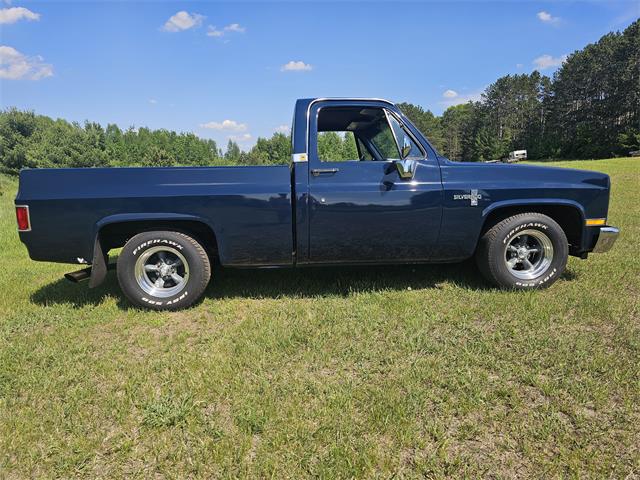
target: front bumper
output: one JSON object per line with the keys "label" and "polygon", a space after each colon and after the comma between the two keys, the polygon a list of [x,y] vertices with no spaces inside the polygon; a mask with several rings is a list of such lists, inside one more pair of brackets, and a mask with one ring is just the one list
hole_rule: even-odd
{"label": "front bumper", "polygon": [[600,231],[595,245],[593,248],[592,253],[604,253],[610,250],[614,244],[619,235],[619,229],[615,227],[609,226],[600,227]]}

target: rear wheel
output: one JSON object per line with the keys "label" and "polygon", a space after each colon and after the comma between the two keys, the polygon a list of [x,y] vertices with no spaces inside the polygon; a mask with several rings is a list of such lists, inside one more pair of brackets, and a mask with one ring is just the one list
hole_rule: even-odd
{"label": "rear wheel", "polygon": [[127,242],[118,258],[117,267],[118,280],[122,290],[129,300],[136,305],[157,310],[176,310],[188,307],[201,297],[210,279],[211,271],[209,259],[204,249],[196,240],[182,233],[163,231],[139,233]]}
{"label": "rear wheel", "polygon": [[477,263],[482,274],[493,283],[503,288],[518,289],[545,288],[555,282],[563,272],[566,266],[568,255],[568,244],[566,236],[561,227],[550,217],[537,213],[526,213],[512,216],[500,222],[487,231],[480,241],[476,256]]}

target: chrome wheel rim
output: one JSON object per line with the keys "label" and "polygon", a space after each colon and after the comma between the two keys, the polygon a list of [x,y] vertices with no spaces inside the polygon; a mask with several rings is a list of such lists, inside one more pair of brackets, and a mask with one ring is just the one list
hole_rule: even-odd
{"label": "chrome wheel rim", "polygon": [[520,279],[527,280],[531,280],[536,278],[545,273],[549,268],[553,260],[554,251],[551,239],[544,233],[537,230],[528,229],[520,232],[515,236],[511,240],[506,246],[504,254],[504,260],[507,267],[511,274]]}
{"label": "chrome wheel rim", "polygon": [[163,246],[157,246],[144,251],[137,260],[135,266],[135,278],[138,285],[143,291],[151,296],[162,298],[172,297],[182,291],[188,282],[189,274],[189,266],[184,256],[177,250],[171,247]]}

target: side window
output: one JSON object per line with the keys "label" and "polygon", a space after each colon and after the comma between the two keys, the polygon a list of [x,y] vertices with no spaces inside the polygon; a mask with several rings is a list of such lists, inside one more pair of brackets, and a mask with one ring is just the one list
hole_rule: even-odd
{"label": "side window", "polygon": [[419,145],[415,142],[395,115],[381,107],[357,106],[347,107],[324,107],[319,110],[317,120],[317,155],[321,162],[368,161],[400,159],[400,150],[403,146],[406,139],[410,148],[407,158],[424,158],[425,154]]}
{"label": "side window", "polygon": [[404,130],[395,116],[389,113],[388,117],[396,139],[400,147],[402,147],[405,138],[407,139],[411,147],[411,149],[406,158],[424,158],[425,155],[412,139]]}
{"label": "side window", "polygon": [[386,160],[399,158],[398,148],[384,109],[380,107],[358,106],[351,106],[347,107],[324,107],[319,110],[317,120],[317,154],[321,162],[365,161]]}
{"label": "side window", "polygon": [[318,159],[324,162],[341,161],[353,161],[359,159],[358,151],[356,145],[356,141],[353,132],[348,131],[344,132],[320,132],[318,135]]}

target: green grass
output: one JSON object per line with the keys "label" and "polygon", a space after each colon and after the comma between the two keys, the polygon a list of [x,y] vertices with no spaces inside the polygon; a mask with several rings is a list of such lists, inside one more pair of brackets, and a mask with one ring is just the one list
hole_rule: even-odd
{"label": "green grass", "polygon": [[16,181],[0,176],[0,414],[0,478],[107,477],[115,478],[256,477],[292,478],[405,477],[554,477],[635,478],[640,472],[640,162],[632,158],[558,164],[610,173],[614,185],[609,220],[623,231],[613,251],[582,261],[571,257],[566,274],[550,289],[537,292],[503,292],[487,287],[471,263],[461,265],[271,271],[216,271],[204,302],[185,312],[157,313],[134,309],[121,297],[113,272],[103,286],[95,290],[60,279],[72,266],[31,262],[16,235],[13,207]]}

